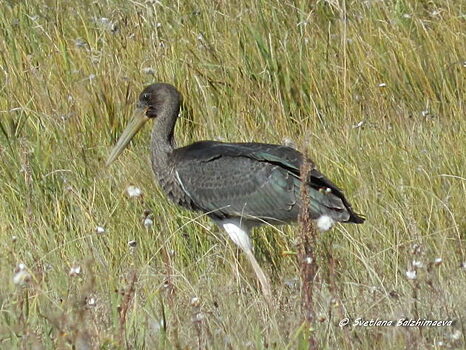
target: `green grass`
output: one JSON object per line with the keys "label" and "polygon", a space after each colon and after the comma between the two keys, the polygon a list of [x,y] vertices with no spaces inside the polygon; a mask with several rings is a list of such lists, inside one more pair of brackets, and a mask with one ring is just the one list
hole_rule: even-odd
{"label": "green grass", "polygon": [[[187,212],[172,205],[154,183],[149,164],[148,130],[143,131],[112,167],[104,168],[104,161],[132,112],[139,92],[149,83],[161,81],[176,85],[185,98],[176,134],[179,146],[201,139],[281,143],[288,137],[309,154],[321,171],[346,190],[347,197],[368,219],[363,226],[341,226],[321,235],[315,249],[319,268],[314,286],[316,321],[310,329],[322,349],[427,348],[465,348],[466,264],[466,86],[465,5],[460,1],[235,1],[42,1],[3,1],[0,5],[0,226],[0,348],[11,349],[155,349],[305,349],[309,329],[303,326],[296,255],[282,252],[297,252],[298,227],[265,228],[254,231],[256,257],[272,278],[275,302],[268,308],[246,259],[203,215]],[[456,320],[454,326],[425,328],[381,327],[337,327],[341,318],[398,319],[402,317]],[[144,190],[143,198],[129,200],[124,191],[130,183]],[[25,283],[14,283],[15,270],[21,262],[26,265]],[[406,278],[414,260],[422,262],[414,281]],[[154,225],[148,230],[142,224],[145,209],[153,214]],[[78,276],[69,275],[72,266],[82,267]],[[96,233],[97,225],[105,228],[105,234]],[[128,247],[129,240],[136,240],[137,248]]]}

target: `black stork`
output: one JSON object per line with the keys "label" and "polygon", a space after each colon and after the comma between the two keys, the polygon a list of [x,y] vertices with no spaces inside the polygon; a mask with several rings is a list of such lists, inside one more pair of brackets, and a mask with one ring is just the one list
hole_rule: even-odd
{"label": "black stork", "polygon": [[[278,225],[296,222],[302,205],[300,194],[301,182],[300,169],[304,159],[302,154],[293,148],[280,145],[257,143],[227,143],[212,141],[200,141],[184,147],[176,148],[174,137],[174,130],[180,108],[182,97],[174,86],[164,83],[156,83],[145,88],[140,95],[137,110],[109,156],[107,166],[115,160],[142,126],[150,119],[155,119],[151,139],[151,157],[153,170],[160,185],[171,201],[187,209],[206,213],[219,227],[223,228],[232,240],[243,250],[251,264],[260,282],[264,295],[268,298],[271,294],[269,282],[253,254],[249,233],[252,228],[265,224]],[[311,218],[317,221],[317,226],[322,230],[327,230],[336,222],[363,224],[364,218],[354,212],[340,189],[315,168],[314,164],[309,160],[311,168],[306,180],[308,199],[306,205],[309,206]]]}

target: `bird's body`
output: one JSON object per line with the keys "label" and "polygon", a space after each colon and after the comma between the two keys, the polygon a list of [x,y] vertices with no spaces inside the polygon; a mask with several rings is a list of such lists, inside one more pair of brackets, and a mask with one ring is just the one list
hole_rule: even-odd
{"label": "bird's body", "polygon": [[[185,147],[174,149],[168,157],[167,167],[163,168],[170,173],[157,175],[158,181],[171,200],[187,209],[205,212],[212,218],[217,220],[237,218],[247,222],[249,227],[264,224],[285,224],[297,221],[301,208],[301,177],[300,170],[303,160],[301,153],[289,147],[271,144],[253,143],[226,143],[210,141],[200,141]],[[311,218],[317,219],[324,214],[336,221],[343,222],[362,222],[361,218],[354,213],[339,189],[319,172],[313,166],[307,180]],[[155,174],[159,173],[157,155],[153,155],[153,166]]]}
{"label": "bird's body", "polygon": [[[302,182],[301,168],[304,161],[303,155],[295,149],[286,146],[258,143],[226,143],[211,141],[201,141],[176,149],[174,139],[174,129],[181,102],[181,94],[170,84],[154,84],[149,86],[141,93],[139,103],[144,108],[143,113],[133,120],[124,132],[109,158],[108,164],[115,159],[146,120],[150,118],[156,119],[152,135],[151,147],[153,171],[162,189],[173,202],[187,209],[204,212],[229,234],[231,239],[246,253],[261,283],[265,294],[271,294],[265,275],[253,255],[248,233],[252,227],[264,224],[287,224],[297,221],[303,202],[301,194]],[[318,171],[310,160],[305,160],[310,163],[310,170],[305,181],[307,188],[307,199],[305,205],[309,206],[311,218],[318,220],[318,225],[327,228],[335,222],[361,223],[365,220],[355,213],[339,188]]]}

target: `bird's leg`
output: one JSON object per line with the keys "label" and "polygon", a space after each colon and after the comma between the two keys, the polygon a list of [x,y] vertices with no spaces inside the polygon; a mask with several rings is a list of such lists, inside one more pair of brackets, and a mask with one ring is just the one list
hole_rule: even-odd
{"label": "bird's leg", "polygon": [[269,301],[272,294],[271,295],[271,290],[270,285],[266,276],[264,272],[257,261],[252,251],[252,246],[248,232],[246,228],[237,220],[225,220],[219,223],[222,226],[234,243],[240,247],[246,255],[261,285],[262,290],[264,295]]}
{"label": "bird's leg", "polygon": [[262,290],[264,295],[267,299],[270,299],[271,295],[271,290],[270,285],[266,276],[264,272],[258,263],[251,249],[247,251],[245,251],[245,253],[252,266],[261,285]]}

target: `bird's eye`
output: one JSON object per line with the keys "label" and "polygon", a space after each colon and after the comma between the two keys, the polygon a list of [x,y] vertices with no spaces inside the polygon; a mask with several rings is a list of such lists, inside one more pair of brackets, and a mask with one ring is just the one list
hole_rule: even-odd
{"label": "bird's eye", "polygon": [[150,95],[149,93],[144,93],[143,98],[147,100],[149,99]]}

